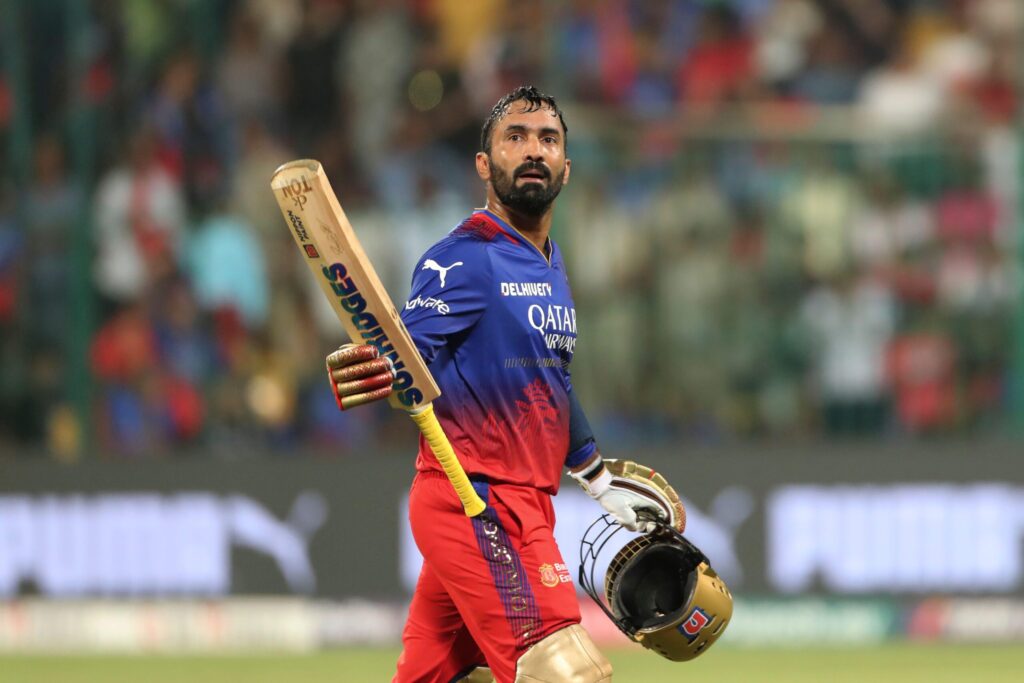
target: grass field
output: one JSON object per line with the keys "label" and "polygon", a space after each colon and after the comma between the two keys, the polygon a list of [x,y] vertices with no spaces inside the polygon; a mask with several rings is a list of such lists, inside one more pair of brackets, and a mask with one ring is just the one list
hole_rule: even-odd
{"label": "grass field", "polygon": [[[621,650],[609,652],[616,670],[615,683],[643,683],[667,681],[706,681],[710,683],[865,683],[999,683],[1024,680],[1024,648],[1008,646],[934,646],[900,644],[868,649],[756,650],[721,648],[689,664],[673,664],[641,650]],[[398,650],[357,649],[333,651],[305,656],[222,656],[200,657],[159,656],[117,657],[83,656],[0,656],[0,680],[4,683],[278,683],[295,681],[301,683],[376,683],[390,680]]]}

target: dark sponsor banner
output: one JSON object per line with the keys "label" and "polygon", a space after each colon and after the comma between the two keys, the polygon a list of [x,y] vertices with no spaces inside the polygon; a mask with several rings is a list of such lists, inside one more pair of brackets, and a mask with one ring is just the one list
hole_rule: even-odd
{"label": "dark sponsor banner", "polygon": [[44,462],[0,464],[0,598],[14,594],[135,596],[154,595],[290,594],[335,597],[362,595],[373,597],[394,596],[398,584],[396,560],[398,517],[397,501],[411,479],[411,471],[398,456],[380,460],[263,459],[243,462],[90,463],[68,467]]}
{"label": "dark sponsor banner", "polygon": [[[335,598],[359,596],[392,599],[411,590],[420,562],[406,531],[403,502],[413,475],[411,455],[377,454],[365,457],[338,459],[303,457],[226,462],[192,459],[179,462],[58,464],[6,461],[0,464],[0,597],[16,594],[141,596],[157,595],[290,594]],[[968,444],[879,450],[856,445],[725,451],[618,453],[654,467],[679,489],[688,508],[688,535],[706,553],[737,595],[830,596],[1023,595],[1024,587],[1024,472],[1014,446]],[[579,536],[602,510],[565,480],[565,494],[556,497],[557,535],[568,574],[576,575]]]}

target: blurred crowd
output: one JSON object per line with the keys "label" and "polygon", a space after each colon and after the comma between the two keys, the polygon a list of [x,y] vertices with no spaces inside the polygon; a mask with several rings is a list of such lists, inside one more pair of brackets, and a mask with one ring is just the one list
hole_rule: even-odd
{"label": "blurred crowd", "polygon": [[574,381],[602,439],[866,436],[999,432],[1009,416],[1019,265],[1016,260],[1020,168],[1016,82],[1024,8],[1015,0],[473,0],[94,0],[76,13],[62,0],[9,5],[0,83],[0,137],[10,152],[0,163],[0,453],[34,449],[71,457],[86,443],[110,457],[151,457],[193,450],[237,457],[257,450],[343,452],[408,441],[415,429],[384,406],[361,409],[359,419],[339,417],[325,380],[322,357],[343,338],[286,232],[267,182],[276,165],[299,156],[320,158],[394,299],[403,302],[417,256],[484,199],[472,165],[482,120],[495,100],[516,85],[531,83],[556,96],[566,111],[574,175],[558,203],[555,232],[568,261],[581,327]]}

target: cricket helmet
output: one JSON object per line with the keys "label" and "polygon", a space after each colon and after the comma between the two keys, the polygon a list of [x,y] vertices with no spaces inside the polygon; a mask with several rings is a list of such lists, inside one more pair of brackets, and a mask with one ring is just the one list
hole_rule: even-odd
{"label": "cricket helmet", "polygon": [[593,575],[598,555],[612,537],[623,528],[606,514],[594,522],[584,536],[581,549],[580,584],[623,633],[636,642],[672,661],[688,661],[700,655],[722,635],[732,616],[733,602],[727,586],[712,568],[707,557],[672,526],[660,523],[655,531],[630,540],[615,555],[609,564],[604,583],[604,600],[599,597]]}

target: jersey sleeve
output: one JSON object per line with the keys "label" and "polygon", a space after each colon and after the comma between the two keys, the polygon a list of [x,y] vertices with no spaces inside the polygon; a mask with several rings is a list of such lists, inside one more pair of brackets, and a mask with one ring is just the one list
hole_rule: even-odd
{"label": "jersey sleeve", "polygon": [[431,363],[439,350],[454,336],[471,328],[481,316],[486,306],[491,278],[489,257],[479,241],[450,239],[433,246],[418,262],[413,274],[410,295],[400,316],[414,343],[426,362]]}
{"label": "jersey sleeve", "polygon": [[565,460],[565,465],[570,468],[578,467],[589,460],[597,449],[595,438],[592,430],[580,403],[574,392],[570,389],[568,394],[570,415],[569,424],[569,448]]}

